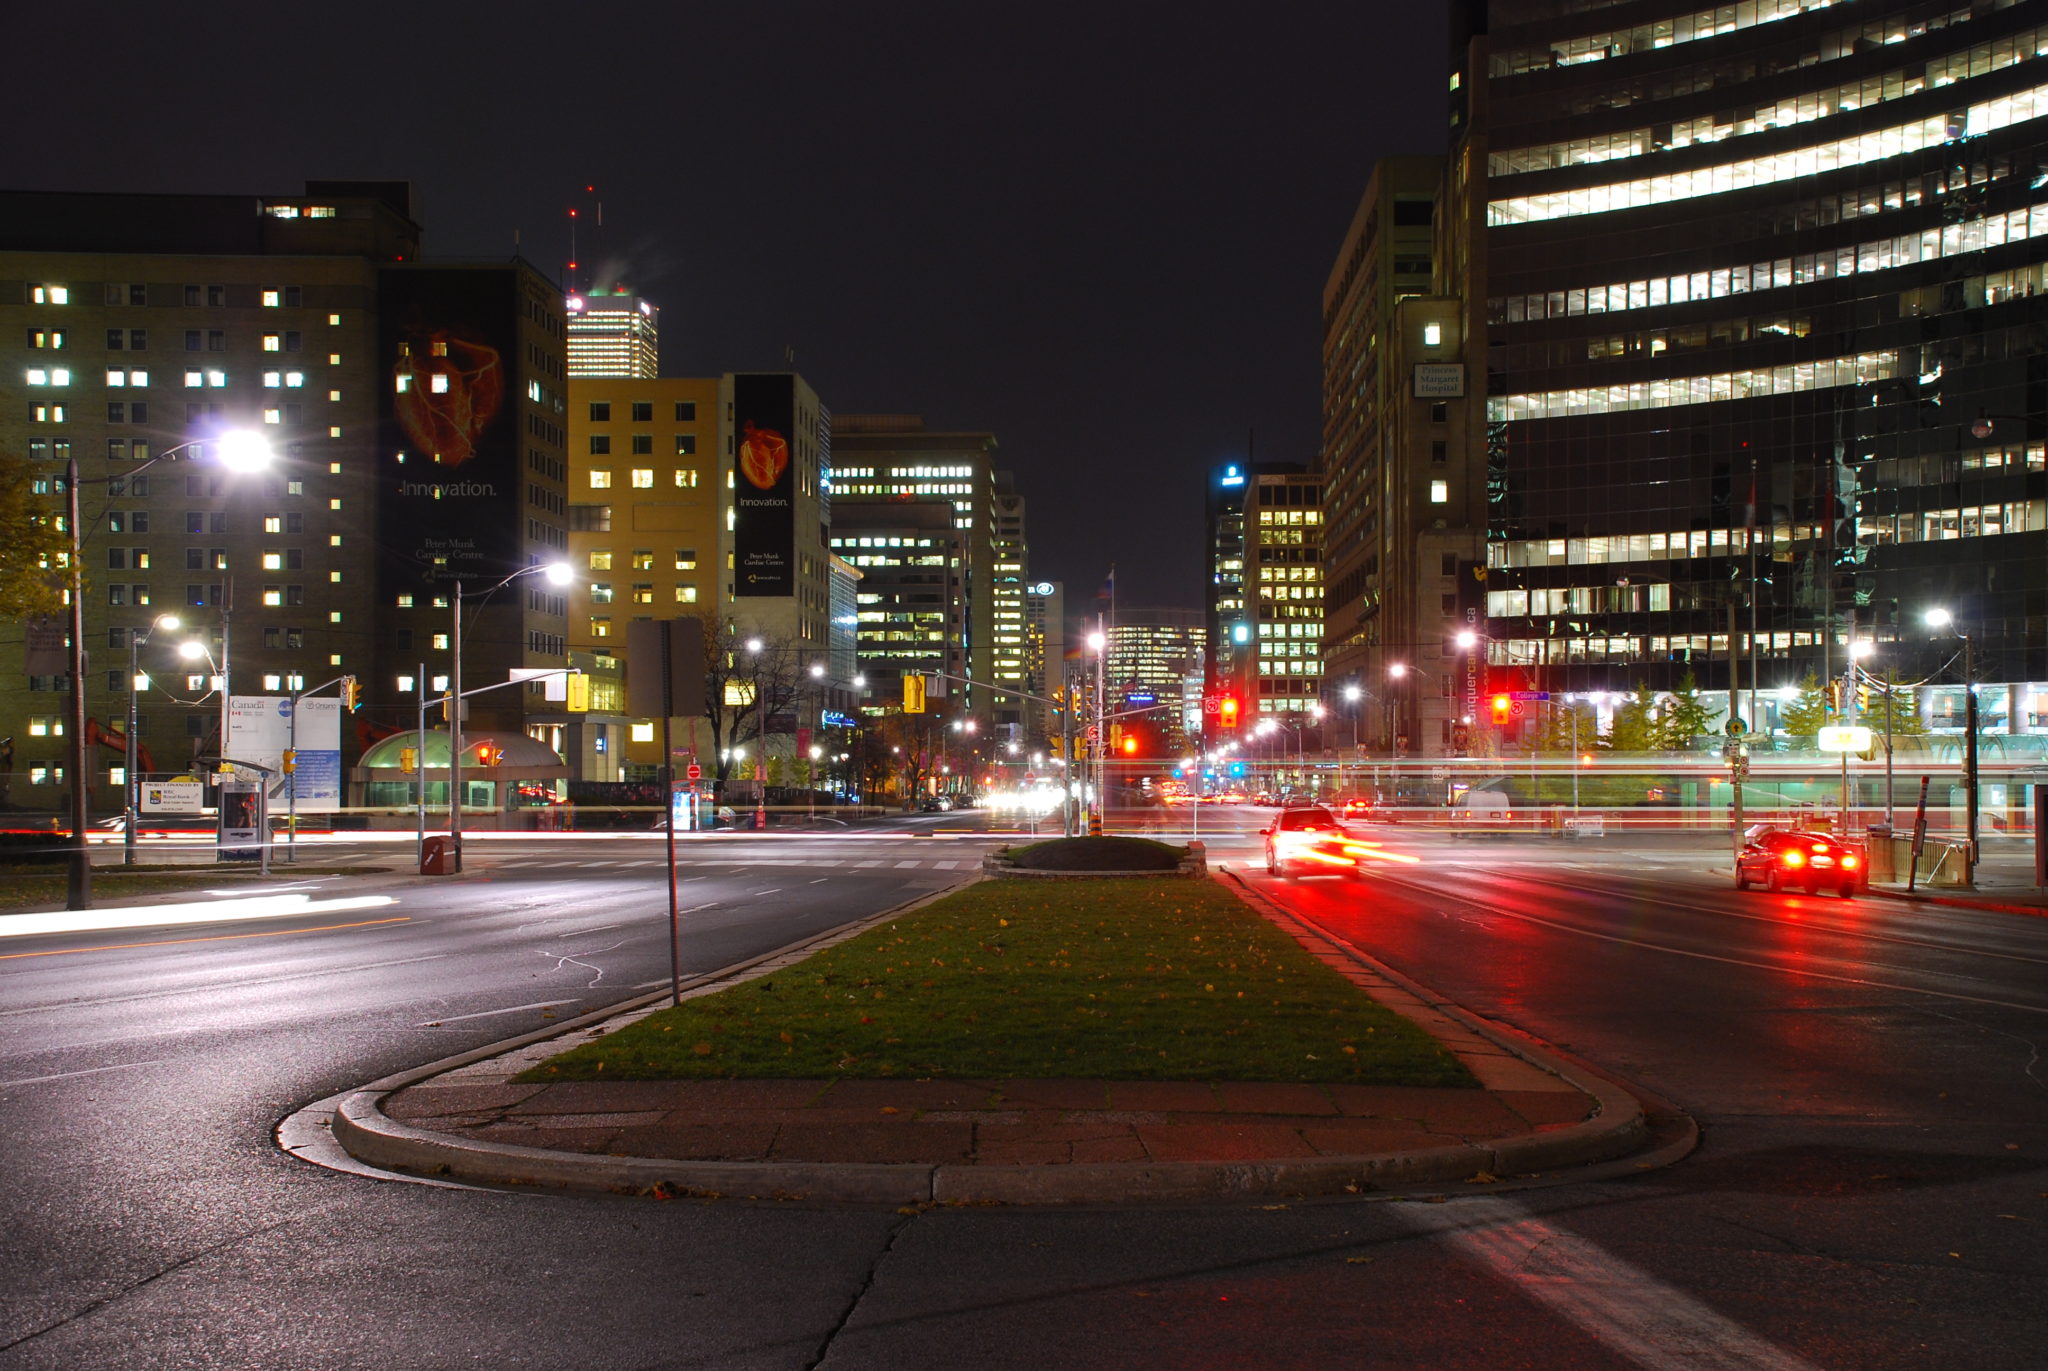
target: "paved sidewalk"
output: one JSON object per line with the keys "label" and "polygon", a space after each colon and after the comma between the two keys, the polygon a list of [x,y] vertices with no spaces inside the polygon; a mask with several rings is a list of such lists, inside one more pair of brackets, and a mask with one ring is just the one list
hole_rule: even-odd
{"label": "paved sidewalk", "polygon": [[[723,1080],[514,1084],[512,1077],[573,1044],[662,1007],[666,996],[377,1083],[334,1103],[333,1134],[353,1156],[374,1166],[481,1182],[664,1196],[723,1195],[896,1203],[945,1202],[1078,1203],[1346,1193],[1492,1180],[1611,1160],[1642,1148],[1650,1133],[1637,1099],[1490,1027],[1298,923],[1257,893],[1233,884],[1250,905],[1383,1004],[1413,1019],[1456,1054],[1479,1080],[1480,1089],[1295,1084],[1052,1080],[914,1081]],[[823,942],[769,956],[704,988],[706,992],[802,959]]]}

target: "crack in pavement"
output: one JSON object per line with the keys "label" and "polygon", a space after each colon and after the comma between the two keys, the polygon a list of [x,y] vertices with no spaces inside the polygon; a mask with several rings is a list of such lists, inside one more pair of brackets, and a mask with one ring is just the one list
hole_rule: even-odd
{"label": "crack in pavement", "polygon": [[802,1371],[816,1371],[823,1363],[876,1281],[881,1264],[886,1260],[910,1225],[922,1212],[914,1209],[891,1227],[886,1241],[881,1245],[856,1288],[852,1291],[840,1316],[824,1334],[812,1356],[802,1364]]}
{"label": "crack in pavement", "polygon": [[545,958],[554,958],[558,972],[570,963],[593,971],[597,974],[587,983],[586,988],[595,988],[601,981],[605,973],[603,968],[595,964],[579,960],[580,955],[596,955],[613,950],[623,945],[626,939],[621,939],[602,948],[588,950],[580,953],[554,954],[543,951],[539,954]]}
{"label": "crack in pavement", "polygon": [[167,1276],[234,1245],[301,1222],[305,1215],[295,1216],[224,1238],[108,1295],[92,1301],[71,1313],[0,1345],[0,1353],[5,1353],[92,1315],[144,1289]]}

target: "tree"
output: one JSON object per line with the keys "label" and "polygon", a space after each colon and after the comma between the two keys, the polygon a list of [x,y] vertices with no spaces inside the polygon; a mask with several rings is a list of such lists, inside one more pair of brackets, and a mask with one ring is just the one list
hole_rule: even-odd
{"label": "tree", "polygon": [[1610,752],[1639,753],[1659,750],[1662,745],[1660,725],[1656,717],[1656,698],[1646,685],[1639,685],[1615,707],[1608,734],[1602,741],[1603,748]]}
{"label": "tree", "polygon": [[[733,770],[733,750],[762,742],[764,702],[767,727],[772,731],[776,717],[794,711],[803,674],[798,651],[788,640],[747,631],[745,627],[726,622],[710,607],[702,607],[697,614],[703,625],[707,668],[704,717],[710,725],[713,771],[721,793]],[[758,651],[748,648],[751,641],[761,645]]]}
{"label": "tree", "polygon": [[1666,701],[1658,720],[1661,748],[1671,751],[1691,751],[1696,745],[1696,740],[1715,731],[1716,712],[1700,700],[1695,674],[1689,669],[1683,673],[1677,687]]}
{"label": "tree", "polygon": [[1780,711],[1780,727],[1789,736],[1797,738],[1817,737],[1819,731],[1829,720],[1828,705],[1816,673],[1810,668],[1803,678],[1797,697],[1783,706]]}
{"label": "tree", "polygon": [[1920,737],[1928,732],[1920,713],[1917,686],[1900,683],[1895,669],[1888,669],[1882,681],[1872,683],[1860,722],[1882,738],[1888,732],[1893,739]]}
{"label": "tree", "polygon": [[17,621],[63,613],[65,605],[63,592],[69,545],[68,533],[63,529],[60,504],[46,496],[33,493],[34,467],[12,455],[0,454],[0,618]]}

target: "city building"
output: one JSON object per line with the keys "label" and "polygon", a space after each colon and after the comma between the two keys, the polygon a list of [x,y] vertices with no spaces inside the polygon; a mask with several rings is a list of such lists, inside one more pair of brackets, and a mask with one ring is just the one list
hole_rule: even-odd
{"label": "city building", "polygon": [[1208,604],[1206,608],[1208,695],[1235,701],[1240,726],[1260,714],[1304,712],[1319,700],[1322,679],[1323,573],[1322,478],[1300,463],[1226,463],[1210,474],[1207,505]]}
{"label": "city building", "polygon": [[[703,615],[738,639],[758,637],[805,661],[824,661],[841,688],[851,677],[847,626],[834,624],[834,564],[825,540],[830,505],[831,417],[807,382],[792,373],[729,374],[716,378],[576,378],[570,385],[570,559],[581,580],[571,590],[571,649],[623,660],[629,622]],[[584,779],[645,779],[659,764],[658,730],[647,721],[593,714],[568,720],[576,775]],[[786,753],[794,735],[776,734],[770,746]],[[699,724],[692,720],[679,747],[693,746]]]}
{"label": "city building", "polygon": [[[2048,658],[2048,391],[2048,204],[2041,192],[2048,96],[2037,58],[2048,51],[2048,27],[2038,6],[1778,3],[1715,9],[1662,0],[1613,9],[1498,0],[1456,6],[1449,104],[1454,141],[1441,218],[1467,257],[1444,281],[1462,282],[1469,356],[1486,358],[1486,428],[1474,434],[1487,488],[1484,641],[1495,681],[1562,691],[1676,686],[1689,675],[1757,724],[1776,690],[1844,671],[1852,639],[1877,639],[1872,666],[1957,680],[1958,632],[1970,634],[1986,726],[2001,733],[2035,732]],[[1924,626],[1937,607],[1953,614],[1953,630]]]}
{"label": "city building", "polygon": [[[839,415],[833,434],[832,550],[862,572],[859,655],[876,703],[900,698],[900,676],[919,662],[983,686],[954,681],[945,686],[951,712],[972,717],[984,728],[998,720],[999,697],[985,686],[997,682],[997,563],[1021,562],[1021,556],[998,556],[996,438],[987,432],[929,430],[919,415]],[[1004,653],[1005,662],[1006,684],[1022,681],[1021,653]],[[925,561],[914,568],[896,565],[895,554],[913,551]],[[1010,550],[1021,554],[1021,501]],[[908,513],[919,506],[941,512],[937,515]],[[949,542],[940,535],[948,528],[959,537]],[[901,593],[883,588],[885,581],[897,584]]]}
{"label": "city building", "polygon": [[1185,750],[1189,736],[1184,715],[1185,684],[1192,675],[1199,691],[1207,639],[1206,612],[1194,610],[1119,607],[1108,628],[1107,678],[1113,708],[1154,708],[1146,717],[1158,728],[1161,741],[1174,756]]}
{"label": "city building", "polygon": [[[718,609],[725,541],[719,378],[572,378],[569,388],[569,560],[579,579],[569,588],[568,644],[572,652],[622,661],[631,620],[681,617]],[[622,694],[608,711],[596,706],[585,716],[564,715],[564,755],[578,780],[653,780],[660,765],[658,730],[651,721],[627,719]]]}
{"label": "city building", "polygon": [[658,306],[631,293],[613,290],[590,290],[566,296],[567,336],[567,375],[572,378],[655,379],[658,375]]}
{"label": "city building", "polygon": [[[1028,585],[1025,600],[1027,635],[1027,689],[1043,699],[1053,699],[1064,688],[1067,646],[1063,582],[1039,580]],[[1027,730],[1033,742],[1054,739],[1062,732],[1062,720],[1046,706],[1039,706]]]}
{"label": "city building", "polygon": [[[1462,302],[1439,291],[1435,209],[1444,163],[1439,157],[1383,159],[1374,169],[1324,288],[1323,445],[1320,467],[1328,516],[1325,666],[1332,689],[1371,751],[1432,755],[1451,750],[1453,718],[1464,706],[1472,657],[1458,655],[1455,632],[1479,626],[1486,506],[1484,453],[1465,436],[1476,432],[1484,386],[1467,383]],[[1450,695],[1426,688],[1431,680],[1449,682]]]}
{"label": "city building", "polygon": [[1022,743],[1036,708],[1024,695],[1029,686],[1030,665],[1026,607],[1028,558],[1024,498],[1015,491],[1011,474],[998,471],[990,514],[992,544],[990,681],[999,688],[991,701],[990,714],[1000,736],[1009,741]]}
{"label": "city building", "polygon": [[[89,739],[117,739],[129,705],[128,651],[134,645],[141,682],[135,701],[144,771],[183,771],[220,750],[221,676],[237,695],[283,695],[358,676],[366,708],[355,722],[368,732],[412,723],[420,692],[446,686],[453,580],[475,591],[561,553],[563,327],[560,291],[522,261],[454,266],[424,260],[404,183],[310,182],[296,195],[0,194],[0,325],[0,365],[21,402],[0,417],[0,446],[32,461],[36,488],[58,496],[68,461],[79,466]],[[66,784],[68,665],[27,660],[21,644],[0,647],[0,732],[17,738],[13,807],[56,807]],[[474,681],[505,680],[506,667],[561,664],[565,621],[554,598],[503,591],[480,616],[464,662]],[[212,461],[217,440],[235,430],[261,434],[274,458],[267,469],[235,477]],[[123,759],[112,741],[92,759],[92,808],[101,813],[119,803]],[[523,691],[477,700],[471,717],[521,725]],[[170,649],[189,638],[203,649],[197,663],[179,661]],[[151,630],[167,614],[181,625]]]}

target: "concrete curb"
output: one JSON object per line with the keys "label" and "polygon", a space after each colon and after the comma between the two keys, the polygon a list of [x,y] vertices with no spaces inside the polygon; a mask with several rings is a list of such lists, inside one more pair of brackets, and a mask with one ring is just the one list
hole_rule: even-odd
{"label": "concrete curb", "polygon": [[[1429,1015],[1450,1021],[1593,1099],[1598,1109],[1588,1120],[1534,1135],[1381,1154],[1258,1161],[1037,1165],[715,1162],[584,1154],[478,1141],[411,1127],[383,1114],[382,1099],[405,1086],[644,1009],[668,997],[661,992],[375,1081],[341,1098],[330,1119],[333,1137],[349,1155],[369,1165],[425,1177],[580,1193],[907,1205],[947,1204],[1071,1205],[1185,1202],[1385,1193],[1608,1162],[1640,1149],[1650,1138],[1641,1104],[1625,1091],[1558,1061],[1341,943],[1329,940],[1236,880],[1232,888],[1263,917],[1283,919],[1352,959],[1400,992],[1389,1005],[1441,1038]],[[726,980],[773,958],[853,935],[938,897],[950,889],[890,908],[848,927],[691,980],[691,987]]]}

